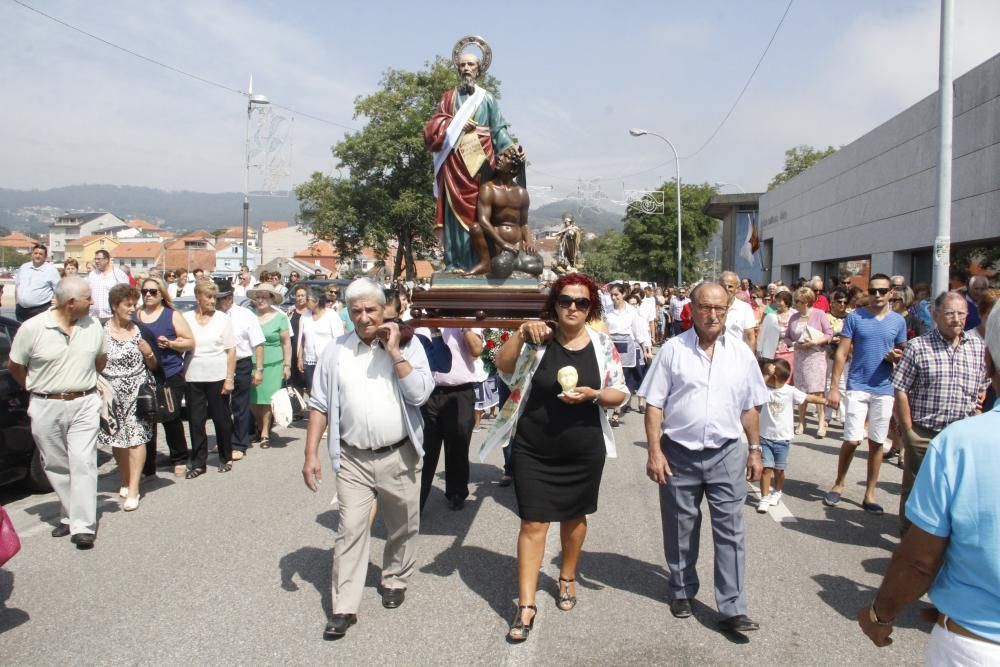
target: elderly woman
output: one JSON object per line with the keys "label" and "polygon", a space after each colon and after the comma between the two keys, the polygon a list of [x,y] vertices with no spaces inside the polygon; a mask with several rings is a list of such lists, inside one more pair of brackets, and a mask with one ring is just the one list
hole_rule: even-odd
{"label": "elderly woman", "polygon": [[[293,297],[294,303],[285,311],[289,318],[290,328],[290,337],[299,340],[302,328],[302,319],[309,316],[308,298],[310,289],[305,285],[298,285],[294,287]],[[290,381],[293,386],[303,389],[308,389],[311,384],[306,378],[301,368],[303,364],[301,362],[299,345],[292,345],[291,350],[291,372]]]}
{"label": "elderly woman", "polygon": [[291,334],[289,318],[274,305],[281,302],[281,294],[270,282],[263,282],[247,294],[253,299],[258,319],[265,337],[264,350],[264,365],[262,382],[251,389],[251,404],[257,423],[261,448],[266,449],[270,447],[269,441],[272,416],[270,403],[273,396],[282,386],[283,382],[289,379],[291,367]]}
{"label": "elderly woman", "polygon": [[[812,396],[823,397],[826,388],[827,366],[827,347],[832,337],[833,332],[825,312],[813,306],[815,299],[815,292],[807,287],[801,287],[794,292],[794,302],[795,312],[791,315],[784,339],[785,343],[794,349],[795,360],[794,386],[801,391]],[[799,418],[795,433],[802,434],[805,429],[805,421],[808,402],[803,402],[799,408]],[[824,437],[827,429],[825,411],[817,407],[818,419],[817,437]]]}
{"label": "elderly woman", "polygon": [[[182,314],[175,310],[165,284],[157,278],[148,277],[143,280],[140,287],[142,307],[136,311],[134,318],[145,339],[154,346],[158,359],[158,378],[167,391],[171,392],[175,405],[181,406],[185,388],[184,365],[184,354],[194,348],[195,342],[190,327]],[[188,448],[179,414],[177,419],[161,422],[165,433],[174,475],[179,478],[187,473]],[[143,472],[147,475],[155,475],[156,469],[157,429],[153,427],[146,449],[146,464]]]}
{"label": "elderly woman", "polygon": [[603,409],[620,407],[629,397],[618,352],[611,338],[585,325],[602,311],[598,287],[589,276],[574,272],[558,279],[549,292],[544,317],[555,320],[554,329],[549,323],[535,321],[522,324],[498,352],[495,363],[503,379],[511,388],[511,394],[481,448],[481,459],[496,445],[512,447],[512,468],[521,524],[518,543],[519,602],[507,637],[515,643],[527,639],[537,612],[535,597],[550,522],[559,521],[563,557],[560,564],[558,608],[569,612],[576,604],[575,577],[577,564],[587,529],[587,515],[595,512],[605,457],[615,457],[614,439]]}
{"label": "elderly woman", "polygon": [[217,287],[211,280],[201,280],[195,286],[196,309],[184,314],[195,341],[194,351],[187,355],[185,373],[187,384],[186,400],[189,413],[189,427],[191,442],[191,466],[186,475],[186,479],[195,479],[207,471],[208,440],[205,427],[208,417],[214,423],[219,460],[219,472],[229,472],[232,465],[232,419],[228,396],[233,392],[236,360],[235,339],[231,320],[226,314],[216,310]]}
{"label": "elderly woman", "polygon": [[78,275],[79,271],[79,264],[77,260],[73,258],[69,258],[64,261],[63,268],[63,277],[68,277]]}
{"label": "elderly woman", "polygon": [[136,403],[140,386],[151,378],[149,371],[157,369],[157,357],[132,319],[139,296],[139,290],[127,284],[118,284],[109,290],[109,300],[112,316],[104,326],[104,341],[107,360],[102,376],[110,382],[114,395],[109,416],[98,435],[98,441],[101,447],[111,447],[121,476],[120,496],[124,499],[124,511],[133,511],[139,507],[139,482],[146,455],[146,444],[154,427],[148,419],[137,416]]}
{"label": "elderly woman", "polygon": [[791,314],[792,294],[786,290],[782,290],[775,293],[772,299],[773,312],[764,315],[760,327],[760,334],[757,340],[757,352],[759,357],[765,359],[788,358],[790,351],[784,340]]}
{"label": "elderly woman", "polygon": [[327,345],[339,336],[344,335],[344,327],[338,313],[327,307],[326,294],[322,288],[314,287],[308,290],[307,304],[309,308],[300,320],[300,334],[297,338],[297,359],[299,372],[303,373],[307,388],[311,388],[316,365]]}
{"label": "elderly woman", "polygon": [[[637,391],[642,381],[642,369],[652,357],[648,328],[640,316],[638,310],[627,302],[628,297],[627,286],[615,283],[610,289],[612,308],[602,316],[607,325],[608,331],[619,353],[629,391],[633,393]],[[611,425],[617,427],[620,423],[620,410],[616,406],[611,417]]]}

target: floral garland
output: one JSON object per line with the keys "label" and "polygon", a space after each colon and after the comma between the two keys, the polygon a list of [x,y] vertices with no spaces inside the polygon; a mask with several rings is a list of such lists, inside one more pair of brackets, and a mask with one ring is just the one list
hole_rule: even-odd
{"label": "floral garland", "polygon": [[496,355],[499,350],[512,334],[510,330],[491,328],[485,328],[483,331],[484,343],[483,350],[480,357],[484,364],[485,369],[488,375],[494,375],[497,371],[495,363]]}

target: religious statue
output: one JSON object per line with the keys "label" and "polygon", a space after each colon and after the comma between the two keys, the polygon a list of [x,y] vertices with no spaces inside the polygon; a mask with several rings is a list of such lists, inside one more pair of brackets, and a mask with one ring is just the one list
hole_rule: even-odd
{"label": "religious statue", "polygon": [[[488,164],[490,170],[495,168],[498,154],[515,153],[523,164],[525,152],[513,140],[494,96],[476,84],[476,80],[487,71],[492,59],[492,50],[482,37],[468,36],[456,42],[452,56],[460,78],[459,85],[443,94],[436,111],[424,127],[425,146],[434,153],[434,193],[437,201],[435,227],[440,230],[447,270],[478,274],[485,273],[491,258],[482,254],[483,246],[475,235],[482,235],[482,230],[475,231],[482,169]],[[464,49],[474,43],[482,53],[481,59],[473,53],[464,53]]]}
{"label": "religious statue", "polygon": [[514,175],[520,168],[520,156],[512,151],[505,151],[497,158],[493,178],[486,181],[479,187],[476,222],[470,227],[470,237],[478,263],[467,271],[464,275],[479,275],[489,273],[491,277],[507,278],[515,271],[521,271],[537,277],[543,272],[543,264],[535,249],[533,235],[528,225],[529,194],[526,189],[514,181]]}
{"label": "religious statue", "polygon": [[578,260],[578,253],[581,242],[581,229],[576,225],[574,217],[571,214],[565,213],[562,219],[563,226],[559,233],[559,245],[556,260],[556,266],[567,269],[576,269]]}

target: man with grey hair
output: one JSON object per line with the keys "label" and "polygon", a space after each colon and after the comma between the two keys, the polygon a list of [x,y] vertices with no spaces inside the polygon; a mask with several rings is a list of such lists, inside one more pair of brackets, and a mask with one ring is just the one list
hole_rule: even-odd
{"label": "man with grey hair", "polygon": [[[1000,558],[1000,528],[996,517],[1000,516],[1000,476],[996,463],[1000,456],[1000,402],[991,411],[952,423],[932,440],[906,505],[906,514],[912,525],[896,550],[877,594],[855,615],[863,632],[879,647],[890,645],[895,619],[906,608],[927,593],[935,606],[921,612],[924,619],[936,622],[927,644],[926,663],[930,665],[1000,665]],[[993,309],[986,328],[985,366],[994,384],[1000,383],[1000,309]]]}
{"label": "man with grey hair", "polygon": [[984,293],[989,286],[989,279],[984,275],[975,275],[970,278],[968,282],[967,293],[967,299],[969,314],[965,326],[966,331],[978,327],[981,321],[979,309],[980,301]]}
{"label": "man with grey hair", "polygon": [[828,313],[830,310],[829,300],[824,293],[824,288],[825,286],[822,277],[818,276],[813,276],[809,284],[810,289],[812,289],[815,295],[815,300],[813,304],[813,307]]}
{"label": "man with grey hair", "polygon": [[751,305],[737,297],[740,287],[740,277],[735,272],[726,271],[721,274],[719,284],[728,292],[728,311],[724,321],[727,331],[744,341],[752,350],[756,350],[757,322]]}
{"label": "man with grey hair", "polygon": [[893,372],[892,381],[895,392],[895,415],[904,446],[905,458],[900,501],[901,531],[905,534],[910,524],[905,514],[906,502],[931,440],[948,425],[974,414],[985,393],[987,378],[984,357],[984,345],[980,338],[963,331],[968,308],[963,294],[945,291],[935,299],[932,314],[936,327],[925,334],[910,340]]}
{"label": "man with grey hair", "polygon": [[66,277],[55,288],[56,307],[26,321],[17,332],[10,351],[8,368],[15,381],[26,387],[31,396],[28,410],[33,436],[41,454],[44,470],[61,504],[61,520],[51,533],[54,538],[72,535],[71,541],[80,549],[93,548],[97,523],[97,464],[96,449],[101,403],[97,390],[98,375],[105,366],[104,335],[100,322],[87,314],[92,306],[91,290],[86,281],[78,277]]}
{"label": "man with grey hair", "polygon": [[385,297],[380,285],[364,277],[349,284],[345,296],[354,331],[341,336],[326,347],[316,367],[310,400],[303,475],[306,486],[315,493],[323,476],[317,449],[324,430],[328,431],[327,443],[339,499],[339,518],[335,541],[332,586],[332,616],[324,632],[324,639],[340,639],[356,621],[369,564],[371,508],[377,497],[387,533],[381,574],[382,606],[391,609],[403,604],[407,583],[415,568],[415,543],[419,530],[420,483],[423,452],[423,422],[420,410],[436,386],[422,345],[402,337],[399,324],[384,321]]}
{"label": "man with grey hair", "polygon": [[[648,447],[647,476],[658,484],[664,549],[669,569],[670,611],[677,619],[692,616],[692,601],[699,589],[697,562],[699,551],[702,499],[707,497],[712,521],[715,561],[715,595],[723,630],[742,633],[760,628],[749,616],[746,596],[744,507],[748,481],[760,479],[762,467],[758,408],[770,398],[753,352],[726,325],[729,300],[728,290],[715,283],[701,283],[691,293],[692,328],[664,343],[637,393],[646,400],[645,427]],[[741,432],[746,434],[749,448],[740,441]]]}

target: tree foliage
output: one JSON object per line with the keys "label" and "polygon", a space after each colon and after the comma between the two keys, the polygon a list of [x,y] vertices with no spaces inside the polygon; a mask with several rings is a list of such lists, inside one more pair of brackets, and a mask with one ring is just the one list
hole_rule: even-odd
{"label": "tree foliage", "polygon": [[[433,234],[435,203],[433,196],[433,157],[423,143],[423,127],[435,110],[443,92],[457,84],[457,76],[451,60],[439,57],[419,72],[390,69],[383,74],[379,90],[370,95],[356,97],[354,118],[367,120],[364,130],[348,135],[331,149],[340,166],[349,172],[346,178],[337,178],[317,172],[295,189],[300,205],[299,221],[308,227],[316,237],[334,243],[341,257],[355,256],[363,247],[371,247],[383,262],[394,244],[398,247],[393,276],[405,270],[408,279],[415,279],[414,259],[430,256],[436,244]],[[489,74],[477,82],[498,97],[499,81]]]}
{"label": "tree foliage", "polygon": [[[628,210],[624,218],[624,226],[621,232],[612,230],[587,243],[584,256],[586,271],[604,282],[625,278],[671,284],[676,281],[676,247],[677,229],[676,200],[676,180],[662,184],[658,191],[663,193],[663,211],[656,213],[645,213],[635,208]],[[718,221],[702,212],[703,207],[716,191],[715,185],[703,184],[681,184],[683,278],[686,283],[700,278],[697,261],[718,229]]]}
{"label": "tree foliage", "polygon": [[835,152],[836,148],[829,146],[823,150],[818,150],[808,145],[799,145],[785,151],[785,160],[783,170],[774,176],[768,186],[769,191],[781,184],[791,179]]}

